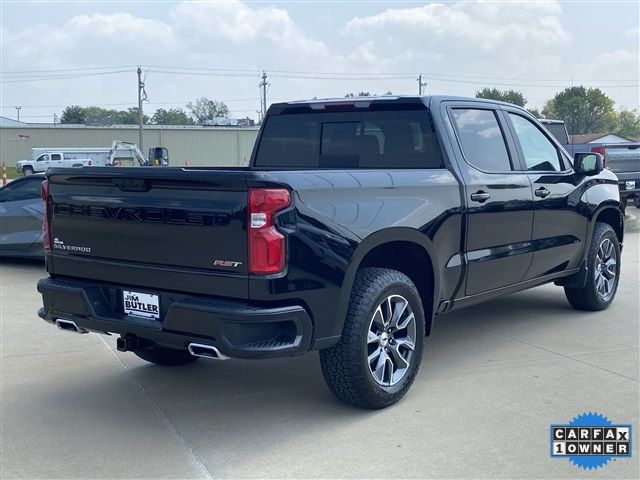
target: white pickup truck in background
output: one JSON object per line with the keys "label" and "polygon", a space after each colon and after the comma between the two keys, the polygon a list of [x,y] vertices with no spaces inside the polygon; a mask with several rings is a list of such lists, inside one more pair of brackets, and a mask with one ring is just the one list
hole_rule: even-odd
{"label": "white pickup truck in background", "polygon": [[160,155],[162,159],[152,163],[144,157],[137,145],[133,143],[115,140],[110,147],[70,147],[32,148],[32,158],[28,160],[21,160],[16,163],[17,172],[28,175],[39,172],[44,172],[49,168],[58,167],[107,166],[127,166],[168,165],[168,153],[166,148],[154,147],[150,150],[150,155],[153,150],[155,156]]}
{"label": "white pickup truck in background", "polygon": [[71,155],[71,158],[63,152],[49,152],[40,154],[35,160],[22,160],[17,162],[16,167],[18,172],[27,175],[39,172],[44,172],[51,167],[77,167],[99,165],[90,158],[79,158],[75,155]]}

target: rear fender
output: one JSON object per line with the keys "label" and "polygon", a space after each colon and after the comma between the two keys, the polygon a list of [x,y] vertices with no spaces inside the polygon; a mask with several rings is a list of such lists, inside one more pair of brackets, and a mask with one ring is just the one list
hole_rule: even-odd
{"label": "rear fender", "polygon": [[377,247],[387,243],[404,241],[416,244],[423,248],[432,263],[434,274],[433,297],[433,307],[431,312],[425,312],[427,323],[425,331],[429,332],[432,320],[437,309],[440,289],[440,268],[433,244],[426,235],[415,229],[407,227],[393,227],[376,232],[365,238],[358,246],[354,252],[345,274],[339,298],[333,334],[335,336],[341,335],[349,304],[351,293],[357,272],[367,254]]}

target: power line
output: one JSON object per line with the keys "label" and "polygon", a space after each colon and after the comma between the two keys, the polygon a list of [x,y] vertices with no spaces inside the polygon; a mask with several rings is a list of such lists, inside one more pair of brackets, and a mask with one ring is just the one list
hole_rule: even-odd
{"label": "power line", "polygon": [[[353,79],[392,77],[402,78],[415,76],[416,72],[336,72],[269,69],[271,76],[295,77],[300,76],[314,76],[347,78],[356,77]],[[153,69],[157,73],[176,73],[209,74],[213,73],[234,76],[240,75],[245,76],[259,75],[262,70],[237,68],[236,69],[151,65],[140,65],[144,68]],[[22,77],[31,76],[50,76],[54,73],[83,72],[94,70],[110,71],[138,67],[134,65],[123,65],[121,66],[64,68],[54,69],[26,70],[3,71],[1,76],[18,76]],[[572,79],[520,77],[489,76],[431,72],[430,77],[488,80],[522,81],[529,82],[571,82]],[[575,83],[614,82],[634,82],[638,79],[585,79],[581,80],[574,80]],[[95,72],[99,75],[104,72]]]}
{"label": "power line", "polygon": [[43,73],[70,72],[76,71],[95,70],[110,70],[130,68],[135,68],[135,65],[122,65],[124,66],[100,67],[82,67],[74,68],[58,69],[36,70],[9,71],[3,71],[2,74],[20,74]]}
{"label": "power line", "polygon": [[[47,105],[22,105],[23,108],[64,108],[70,106],[93,107],[116,106],[136,106],[135,102],[104,103],[78,103],[70,102],[69,104]],[[149,105],[185,105],[194,99],[189,100],[168,102],[145,102]],[[254,102],[261,99],[260,97],[252,97],[254,98],[230,99],[221,99],[222,102]],[[14,108],[14,105],[0,105],[0,108],[9,109]]]}
{"label": "power line", "polygon": [[0,83],[22,83],[38,81],[60,80],[76,78],[80,78],[94,76],[100,76],[127,73],[131,73],[131,70],[116,70],[116,71],[70,74],[46,76],[36,76],[20,78],[16,77],[10,77],[5,80],[4,75],[0,75]]}

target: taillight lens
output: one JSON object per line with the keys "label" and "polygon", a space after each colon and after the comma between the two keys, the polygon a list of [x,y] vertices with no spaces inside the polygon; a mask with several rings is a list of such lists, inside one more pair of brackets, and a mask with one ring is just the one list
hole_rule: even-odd
{"label": "taillight lens", "polygon": [[276,228],[274,224],[274,214],[290,206],[290,196],[288,190],[284,189],[252,188],[249,192],[248,244],[249,252],[249,273],[263,275],[277,273],[284,269],[286,260],[285,237]]}
{"label": "taillight lens", "polygon": [[45,252],[51,252],[51,239],[49,225],[49,216],[50,210],[49,195],[49,191],[48,180],[44,180],[41,185],[41,195],[44,202],[43,227],[43,238],[44,248]]}
{"label": "taillight lens", "polygon": [[603,164],[605,164],[605,147],[601,146],[597,147],[593,147],[591,150],[592,153],[599,153],[603,158]]}

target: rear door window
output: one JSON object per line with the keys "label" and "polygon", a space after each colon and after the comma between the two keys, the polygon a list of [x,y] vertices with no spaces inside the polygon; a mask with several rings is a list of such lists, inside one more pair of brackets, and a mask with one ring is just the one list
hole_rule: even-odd
{"label": "rear door window", "polygon": [[495,111],[489,110],[466,108],[456,108],[451,110],[451,115],[456,128],[463,154],[467,162],[480,170],[487,172],[504,172],[513,170],[502,130],[498,121]]}
{"label": "rear door window", "polygon": [[529,120],[517,114],[509,113],[509,117],[513,126],[520,147],[525,161],[527,170],[532,171],[562,171],[563,169],[558,150],[552,142],[544,135],[540,129]]}
{"label": "rear door window", "polygon": [[434,133],[431,128],[426,110],[402,111],[329,112],[274,115],[268,118],[258,148],[255,165],[260,167],[299,168],[363,168],[367,169],[390,168],[443,168],[442,156]]}

